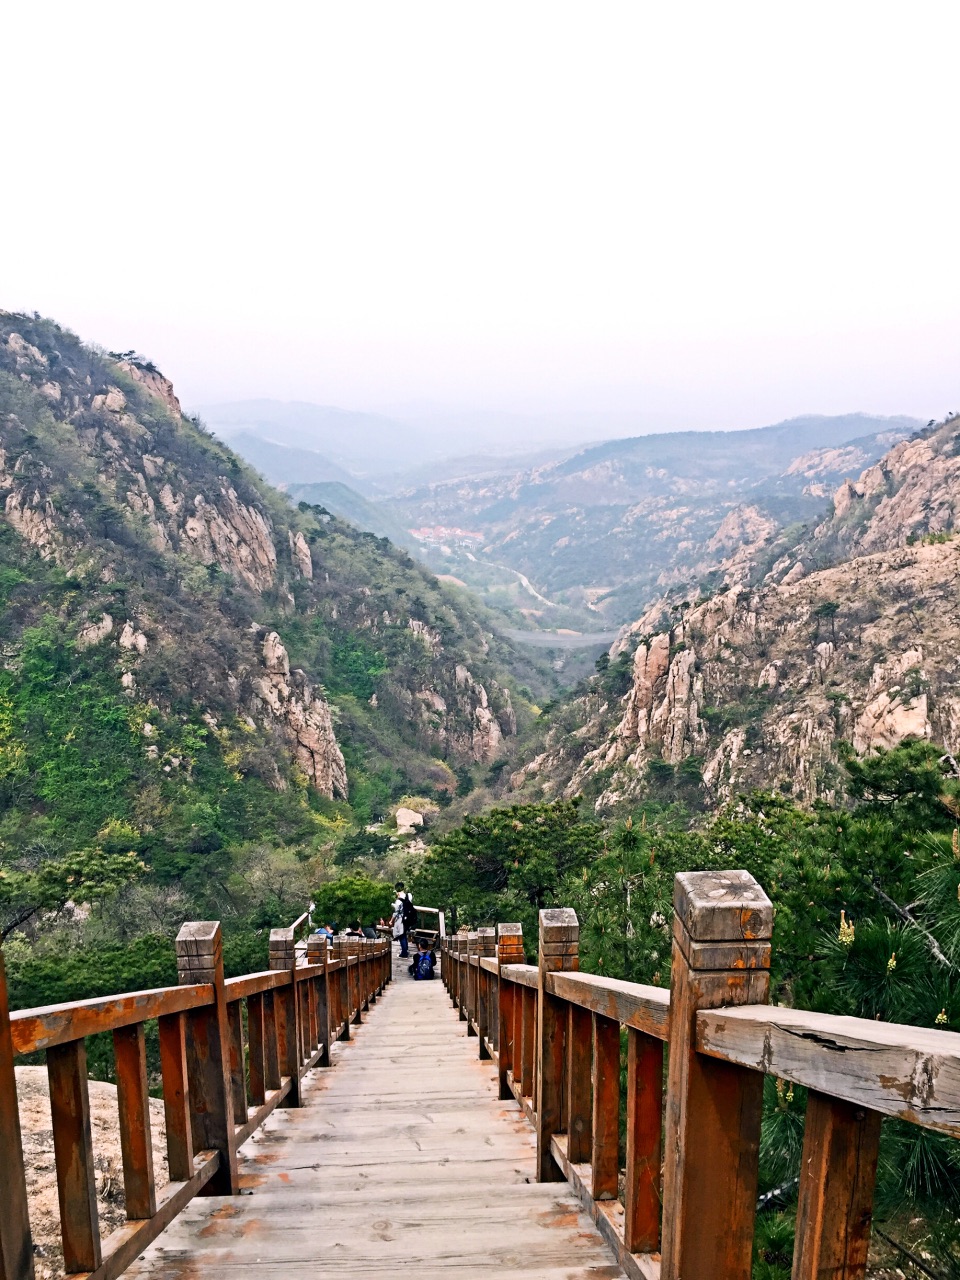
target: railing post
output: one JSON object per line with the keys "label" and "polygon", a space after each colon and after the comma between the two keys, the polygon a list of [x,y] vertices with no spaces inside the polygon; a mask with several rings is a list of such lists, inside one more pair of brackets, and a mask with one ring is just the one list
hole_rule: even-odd
{"label": "railing post", "polygon": [[320,1066],[330,1066],[330,1014],[328,954],[327,936],[314,934],[308,938],[307,949],[308,964],[323,966],[323,972],[316,982],[316,997],[315,1001],[318,1043],[323,1046],[318,1062]]}
{"label": "railing post", "polygon": [[576,913],[568,908],[540,910],[539,917],[537,1043],[536,1118],[537,1138],[537,1181],[562,1181],[564,1177],[551,1152],[552,1137],[563,1129],[567,1016],[564,1002],[549,994],[547,979],[551,972],[579,970],[579,926]]}
{"label": "railing post", "polygon": [[283,1101],[286,1107],[299,1107],[301,1103],[301,1070],[302,1066],[299,1003],[297,992],[295,941],[295,931],[293,927],[271,929],[269,940],[269,966],[271,970],[288,972],[290,980],[287,985],[275,989],[273,993],[277,1018],[278,1053],[281,1076],[290,1076],[290,1090]]}
{"label": "railing post", "polygon": [[214,1004],[191,1010],[187,1017],[186,1053],[193,1143],[194,1150],[216,1150],[220,1156],[219,1168],[202,1193],[213,1195],[237,1194],[239,1190],[230,1067],[230,1034],[224,983],[221,928],[219,922],[187,922],[181,928],[176,940],[179,984],[208,983],[214,985]]}
{"label": "railing post", "polygon": [[478,958],[477,981],[477,1018],[479,1049],[479,1060],[489,1060],[491,1056],[487,1044],[488,1036],[492,1039],[490,1024],[490,975],[479,962],[484,957],[493,958],[496,954],[496,930],[491,927],[484,927],[477,930],[477,950]]}
{"label": "railing post", "polygon": [[675,880],[668,1084],[665,1125],[665,1160],[663,1186],[662,1280],[750,1280],[756,1197],[763,1082],[762,1074],[698,1054],[695,1047],[695,1023],[697,1010],[768,1002],[772,905],[762,889],[747,871],[678,873]]}
{"label": "railing post", "polygon": [[[515,1063],[518,1057],[514,1046],[514,1014],[515,1002],[518,998],[518,989],[515,983],[503,980],[498,973],[498,1059],[499,1097],[502,1101],[513,1097],[507,1073],[513,1070],[516,1075]],[[518,923],[500,923],[498,927],[498,965],[499,969],[508,964],[523,964],[525,959],[522,941],[522,926]]]}
{"label": "railing post", "polygon": [[0,1280],[32,1280],[34,1273],[32,1241],[29,1220],[19,1112],[3,955],[0,950],[0,1165],[3,1169],[3,1193],[0,1197]]}

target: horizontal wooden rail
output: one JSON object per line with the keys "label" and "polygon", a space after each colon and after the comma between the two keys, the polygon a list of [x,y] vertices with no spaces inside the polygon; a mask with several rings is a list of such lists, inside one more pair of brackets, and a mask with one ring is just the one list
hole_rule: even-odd
{"label": "horizontal wooden rail", "polygon": [[500,975],[504,981],[531,988],[536,988],[538,984],[538,970],[536,966],[524,964],[509,964],[502,967],[500,971]]}
{"label": "horizontal wooden rail", "polygon": [[37,1008],[11,1013],[10,1022],[14,1053],[19,1056],[47,1049],[100,1032],[111,1031],[160,1017],[212,1004],[215,998],[213,987],[207,984],[191,985],[155,989],[122,995]]}
{"label": "horizontal wooden rail", "polygon": [[239,1000],[285,985],[291,980],[289,973],[269,970],[259,972],[228,979],[225,979],[224,986],[228,1003]]}
{"label": "horizontal wooden rail", "polygon": [[703,1054],[778,1077],[870,1110],[960,1137],[960,1034],[924,1028],[768,1006],[699,1011],[696,1020],[696,1047]]}
{"label": "horizontal wooden rail", "polygon": [[670,993],[664,989],[580,972],[550,973],[546,983],[548,992],[565,1001],[665,1041],[669,1034]]}
{"label": "horizontal wooden rail", "polygon": [[[289,928],[271,930],[269,970],[224,980],[220,924],[213,922],[185,923],[176,940],[179,986],[9,1013],[0,955],[0,1170],[4,1183],[0,1206],[0,1280],[31,1280],[33,1265],[13,1058],[43,1049],[47,1058],[65,1273],[91,1280],[115,1280],[196,1194],[238,1194],[237,1149],[278,1105],[300,1106],[303,1076],[311,1067],[329,1065],[331,1040],[346,1038],[392,977],[390,941],[337,938],[328,949],[326,936],[311,935],[301,945],[295,937],[306,915]],[[86,1066],[86,1036],[113,1032],[123,1175],[128,1222],[104,1241],[100,1239]],[[170,1183],[155,1188],[144,1023],[157,1020]]]}

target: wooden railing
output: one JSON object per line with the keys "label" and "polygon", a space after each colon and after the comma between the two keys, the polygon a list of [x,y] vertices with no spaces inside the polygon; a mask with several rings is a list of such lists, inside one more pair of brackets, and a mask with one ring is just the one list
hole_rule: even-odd
{"label": "wooden railing", "polygon": [[[179,986],[9,1013],[2,958],[0,954],[0,1280],[31,1280],[34,1270],[14,1066],[16,1057],[45,1050],[49,1084],[65,1273],[103,1280],[118,1276],[196,1194],[238,1194],[237,1149],[278,1105],[300,1106],[303,1075],[310,1067],[329,1065],[331,1041],[350,1038],[350,1029],[391,978],[390,942],[336,937],[328,950],[326,940],[312,934],[300,948],[296,935],[302,920],[289,928],[271,930],[267,971],[224,980],[220,923],[185,923],[176,940]],[[98,1217],[84,1037],[112,1031],[127,1223],[101,1242]],[[154,1018],[158,1023],[169,1182],[159,1189],[155,1186],[144,1024]]]}
{"label": "wooden railing", "polygon": [[[960,1137],[960,1034],[769,1006],[772,906],[760,887],[745,871],[686,873],[676,877],[671,990],[579,973],[577,916],[568,909],[540,911],[537,966],[524,964],[521,926],[510,923],[444,938],[442,976],[455,1006],[478,1042],[479,1056],[497,1063],[501,1098],[515,1098],[536,1129],[538,1179],[570,1181],[631,1277],[662,1280],[750,1280],[764,1073],[808,1088],[792,1280],[855,1280],[866,1272],[881,1118],[884,1114]],[[623,1173],[620,1156],[622,1039],[626,1040],[626,1137]]]}

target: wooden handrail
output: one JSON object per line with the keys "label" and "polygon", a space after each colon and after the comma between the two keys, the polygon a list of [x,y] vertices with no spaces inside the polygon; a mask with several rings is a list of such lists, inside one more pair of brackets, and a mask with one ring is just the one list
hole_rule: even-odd
{"label": "wooden handrail", "polygon": [[[176,941],[180,985],[9,1013],[0,954],[0,1168],[3,1172],[3,1194],[0,1198],[0,1280],[31,1280],[33,1267],[13,1058],[46,1050],[66,1273],[90,1280],[115,1280],[197,1193],[238,1193],[236,1150],[278,1105],[300,1105],[302,1076],[312,1067],[330,1065],[330,1040],[345,1037],[390,979],[392,962],[390,941],[354,940],[333,960],[325,939],[312,934],[306,941],[306,964],[297,965],[296,929],[308,918],[304,915],[290,928],[271,931],[270,970],[224,980],[220,925],[215,922],[186,923]],[[123,1172],[128,1223],[100,1242],[86,1069],[85,1037],[104,1031],[113,1032]],[[158,1020],[170,1183],[155,1189],[148,1097],[145,1022]]]}
{"label": "wooden handrail", "polygon": [[155,989],[118,996],[66,1003],[15,1012],[10,1015],[12,1041],[15,1054],[20,1056],[46,1049],[100,1032],[110,1031],[214,1003],[214,990],[208,983]]}
{"label": "wooden handrail", "polygon": [[699,1012],[696,1017],[697,1051],[715,1058],[769,1074],[871,1110],[960,1137],[960,1033],[782,1008],[749,1007]]}
{"label": "wooden handrail", "polygon": [[[577,1191],[630,1276],[638,1280],[750,1276],[763,1075],[773,1074],[809,1089],[796,1233],[793,1280],[813,1280],[828,1273],[854,1280],[865,1275],[881,1115],[892,1116],[960,1138],[960,1035],[943,1031],[769,1006],[772,909],[761,889],[745,871],[688,873],[677,876],[671,990],[579,972],[577,917],[570,911],[541,911],[538,965],[519,964],[523,949],[519,925],[499,925],[496,956],[482,954],[468,930],[442,940],[442,978],[457,1010],[479,1042],[479,1056],[496,1060],[501,1098],[514,1098],[537,1132],[539,1179],[565,1177]],[[627,1042],[626,1169],[618,1162],[622,1032]],[[668,1044],[670,1072],[664,1096],[664,1046]]]}

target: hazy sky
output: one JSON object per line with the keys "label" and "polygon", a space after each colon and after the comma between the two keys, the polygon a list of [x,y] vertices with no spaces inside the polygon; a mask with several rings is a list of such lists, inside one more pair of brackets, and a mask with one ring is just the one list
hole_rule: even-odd
{"label": "hazy sky", "polygon": [[187,404],[266,395],[362,408],[426,401],[472,408],[633,410],[699,426],[756,425],[802,412],[870,411],[938,416],[960,406],[959,5],[950,3],[737,3],[596,2],[361,0],[265,5],[34,0],[5,8],[0,30],[6,156],[0,214],[0,307],[42,311],[106,347],[140,349],[169,373]]}

